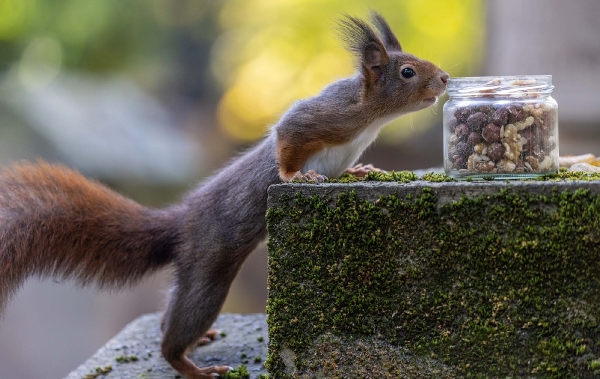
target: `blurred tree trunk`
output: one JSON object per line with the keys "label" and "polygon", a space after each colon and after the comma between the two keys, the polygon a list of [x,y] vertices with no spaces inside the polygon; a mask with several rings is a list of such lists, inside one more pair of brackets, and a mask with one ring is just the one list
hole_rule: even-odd
{"label": "blurred tree trunk", "polygon": [[600,54],[600,0],[590,0],[567,1],[561,0],[490,0],[488,4],[488,45],[486,71],[486,75],[552,74],[555,87],[553,95],[559,105],[561,145],[561,154],[568,153],[590,152],[600,154],[600,133],[598,129],[600,122]]}

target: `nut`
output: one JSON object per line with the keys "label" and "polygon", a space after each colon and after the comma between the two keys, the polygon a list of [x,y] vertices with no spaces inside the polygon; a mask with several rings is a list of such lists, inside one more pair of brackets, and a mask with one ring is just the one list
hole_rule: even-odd
{"label": "nut", "polygon": [[533,124],[534,122],[534,117],[530,116],[529,116],[522,122],[515,122],[514,124],[517,129],[517,130],[521,131],[527,128]]}
{"label": "nut", "polygon": [[522,109],[522,108],[516,105],[512,105],[508,107],[508,122],[512,124],[512,123],[519,122],[523,121],[526,117],[525,111],[524,113]]}
{"label": "nut", "polygon": [[483,128],[481,136],[488,142],[499,142],[501,139],[500,131],[501,129],[500,127],[492,123],[490,123]]}
{"label": "nut", "polygon": [[539,160],[536,158],[532,156],[527,156],[526,159],[532,169],[532,170],[537,171],[539,167]]}
{"label": "nut", "polygon": [[491,121],[497,125],[505,125],[508,121],[508,109],[504,108],[499,108],[493,113],[491,117]]}
{"label": "nut", "polygon": [[468,117],[466,123],[469,128],[473,131],[480,132],[482,128],[486,125],[488,119],[486,115],[482,112],[478,112],[473,114]]}
{"label": "nut", "polygon": [[496,165],[498,172],[511,172],[515,171],[516,167],[515,162],[514,164],[511,160],[503,159]]}
{"label": "nut", "polygon": [[456,126],[458,126],[458,122],[456,118],[456,117],[453,116],[449,118],[447,122],[447,125],[451,133],[454,133],[455,131]]}
{"label": "nut", "polygon": [[461,156],[458,156],[455,160],[454,158],[453,167],[456,169],[466,169],[467,167],[467,159]]}
{"label": "nut", "polygon": [[484,149],[485,151],[486,145],[483,143],[477,143],[473,148],[474,152],[477,154],[484,154]]}
{"label": "nut", "polygon": [[454,115],[458,123],[465,123],[470,114],[470,109],[467,107],[460,107],[455,110]]}
{"label": "nut", "polygon": [[490,144],[487,148],[487,155],[490,159],[494,161],[498,161],[501,160],[505,153],[505,148],[502,144],[498,142],[495,142]]}
{"label": "nut", "polygon": [[467,125],[465,124],[459,124],[455,129],[455,133],[458,137],[459,139],[463,140],[467,138],[469,134],[469,129]]}
{"label": "nut", "polygon": [[547,171],[551,169],[553,165],[552,158],[549,156],[545,156],[543,160],[540,162],[538,167],[539,171]]}
{"label": "nut", "polygon": [[518,131],[514,124],[509,124],[505,126],[503,139],[511,141],[518,141],[520,138]]}
{"label": "nut", "polygon": [[476,132],[471,132],[468,137],[467,142],[472,145],[475,145],[481,142],[482,140],[482,135]]}
{"label": "nut", "polygon": [[465,156],[465,157],[469,155],[470,151],[470,147],[467,142],[463,141],[459,141],[461,142],[458,142],[455,148],[456,150],[456,154],[458,155]]}

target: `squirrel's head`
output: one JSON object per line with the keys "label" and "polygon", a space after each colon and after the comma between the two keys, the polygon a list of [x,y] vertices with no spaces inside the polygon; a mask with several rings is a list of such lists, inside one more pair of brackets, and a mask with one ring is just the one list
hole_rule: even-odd
{"label": "squirrel's head", "polygon": [[366,100],[384,108],[383,111],[391,113],[400,111],[405,113],[422,109],[434,104],[439,96],[444,93],[449,75],[432,63],[403,52],[399,42],[386,21],[379,13],[372,12],[371,17],[376,30],[362,20],[346,15],[339,23],[341,35],[349,51],[356,56],[363,83],[363,95]]}

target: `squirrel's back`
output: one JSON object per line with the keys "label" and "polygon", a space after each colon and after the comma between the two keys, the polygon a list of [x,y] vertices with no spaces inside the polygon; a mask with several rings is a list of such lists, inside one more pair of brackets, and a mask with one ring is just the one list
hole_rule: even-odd
{"label": "squirrel's back", "polygon": [[4,169],[0,175],[0,312],[11,294],[31,275],[74,278],[84,285],[94,281],[101,287],[123,286],[172,261],[179,239],[179,209],[161,210],[148,209],[114,192],[100,183],[87,179],[80,174],[61,166],[38,162],[37,164],[23,163]]}

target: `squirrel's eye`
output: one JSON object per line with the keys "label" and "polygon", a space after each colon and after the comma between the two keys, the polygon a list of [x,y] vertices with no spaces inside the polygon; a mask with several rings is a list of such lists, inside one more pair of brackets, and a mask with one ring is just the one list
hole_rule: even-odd
{"label": "squirrel's eye", "polygon": [[407,79],[412,77],[416,74],[414,70],[410,68],[405,68],[401,70],[401,74],[404,78],[408,78]]}

